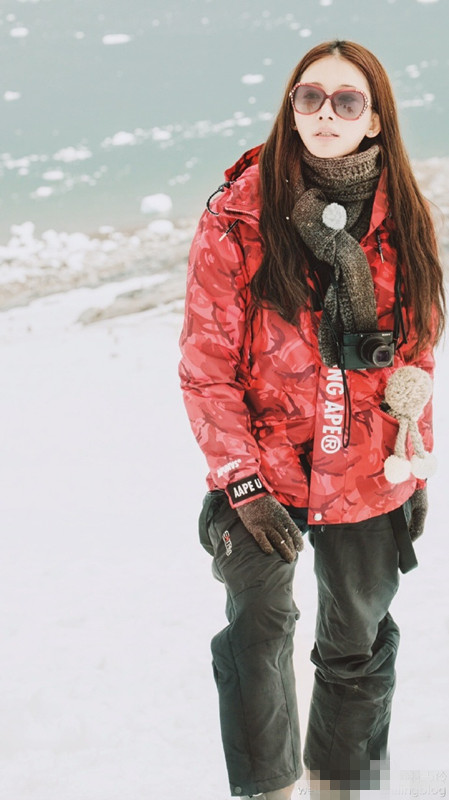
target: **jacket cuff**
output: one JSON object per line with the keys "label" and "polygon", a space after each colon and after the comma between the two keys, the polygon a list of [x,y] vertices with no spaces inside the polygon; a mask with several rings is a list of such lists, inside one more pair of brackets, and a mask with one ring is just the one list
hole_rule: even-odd
{"label": "jacket cuff", "polygon": [[235,508],[244,504],[260,496],[268,493],[268,491],[257,474],[253,474],[231,483],[227,486],[225,490],[229,499],[231,507]]}

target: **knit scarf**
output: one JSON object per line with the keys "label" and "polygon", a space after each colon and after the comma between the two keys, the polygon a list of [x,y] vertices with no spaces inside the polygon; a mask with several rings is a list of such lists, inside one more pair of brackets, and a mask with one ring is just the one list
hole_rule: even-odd
{"label": "knit scarf", "polygon": [[324,299],[324,308],[318,334],[319,347],[322,360],[328,366],[334,366],[339,363],[339,344],[342,332],[370,332],[378,329],[374,287],[371,272],[366,256],[359,243],[369,226],[373,198],[380,174],[380,153],[378,145],[374,145],[368,150],[340,158],[318,158],[304,150],[301,182],[295,188],[296,199],[291,218],[303,241],[317,258],[331,266],[331,280]]}

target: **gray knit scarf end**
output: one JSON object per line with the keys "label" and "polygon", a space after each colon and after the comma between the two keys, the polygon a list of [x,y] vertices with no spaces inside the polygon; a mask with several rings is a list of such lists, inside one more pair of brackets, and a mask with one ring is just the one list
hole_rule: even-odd
{"label": "gray knit scarf end", "polygon": [[380,149],[375,145],[368,150],[341,158],[323,159],[314,156],[307,151],[303,153],[302,178],[295,191],[296,200],[291,217],[305,244],[320,261],[328,263],[333,271],[332,279],[325,295],[323,315],[319,328],[318,339],[320,352],[323,362],[328,366],[335,366],[339,359],[337,340],[341,341],[342,332],[368,332],[377,330],[378,326],[373,280],[366,256],[359,242],[368,229],[373,198],[380,174]]}

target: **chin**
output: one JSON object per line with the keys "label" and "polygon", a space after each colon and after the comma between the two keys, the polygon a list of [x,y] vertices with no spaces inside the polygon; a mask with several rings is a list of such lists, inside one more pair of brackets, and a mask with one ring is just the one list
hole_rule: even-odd
{"label": "chin", "polygon": [[352,147],[345,148],[341,143],[336,141],[320,142],[313,141],[309,145],[305,145],[312,155],[316,157],[327,158],[341,158],[358,152],[358,148],[350,148]]}

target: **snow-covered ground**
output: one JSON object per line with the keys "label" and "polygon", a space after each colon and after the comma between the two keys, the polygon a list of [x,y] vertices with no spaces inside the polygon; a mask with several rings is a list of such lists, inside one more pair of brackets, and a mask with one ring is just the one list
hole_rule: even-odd
{"label": "snow-covered ground", "polygon": [[[210,560],[197,541],[196,522],[204,490],[205,462],[190,431],[178,387],[177,369],[181,303],[86,325],[77,321],[87,308],[107,306],[120,292],[138,289],[138,277],[128,282],[54,294],[0,314],[1,416],[0,435],[1,539],[0,578],[1,636],[0,753],[0,800],[174,800],[227,800],[229,796],[220,742],[216,697],[210,665],[209,640],[225,623],[222,587],[211,577]],[[441,350],[435,397],[436,450],[441,467],[430,483],[431,508],[426,533],[417,545],[420,568],[403,577],[393,612],[403,631],[391,739],[394,781],[391,796],[414,793],[405,771],[420,771],[421,781],[415,795],[444,796],[449,782],[449,742],[447,674],[449,651],[447,501],[449,434],[447,428],[448,354]],[[296,598],[302,613],[296,641],[299,704],[304,729],[313,675],[307,658],[313,642],[315,591],[310,544],[301,556],[296,579]]]}

